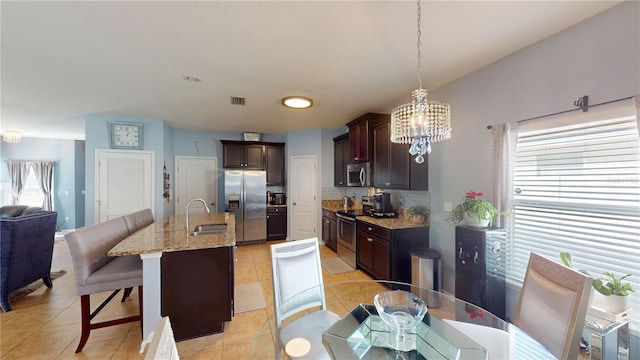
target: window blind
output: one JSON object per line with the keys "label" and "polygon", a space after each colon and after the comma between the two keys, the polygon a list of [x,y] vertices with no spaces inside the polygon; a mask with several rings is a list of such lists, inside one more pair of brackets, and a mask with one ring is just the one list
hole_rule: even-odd
{"label": "window blind", "polygon": [[[574,268],[586,270],[595,278],[607,270],[619,276],[630,273],[629,281],[636,290],[632,295],[630,301],[635,313],[640,312],[640,193],[640,143],[634,106],[630,100],[583,114],[573,113],[519,125],[518,131],[513,179],[514,190],[508,229],[507,280],[519,284],[523,281],[530,252],[535,252],[559,262],[559,252],[566,251],[572,254]],[[636,316],[631,328],[640,329]]]}

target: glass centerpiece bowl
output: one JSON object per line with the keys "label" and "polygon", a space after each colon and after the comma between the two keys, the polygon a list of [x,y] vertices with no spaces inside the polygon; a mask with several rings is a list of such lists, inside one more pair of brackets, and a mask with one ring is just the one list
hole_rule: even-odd
{"label": "glass centerpiece bowl", "polygon": [[392,290],[376,294],[374,298],[374,304],[380,318],[396,332],[395,343],[390,342],[389,346],[394,349],[400,351],[407,351],[414,350],[416,345],[415,336],[415,329],[418,323],[422,321],[427,312],[427,307],[422,299],[409,292],[401,290]]}

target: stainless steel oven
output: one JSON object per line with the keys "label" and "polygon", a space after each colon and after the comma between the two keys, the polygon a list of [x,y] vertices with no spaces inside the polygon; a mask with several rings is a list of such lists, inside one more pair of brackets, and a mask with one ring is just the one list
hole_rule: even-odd
{"label": "stainless steel oven", "polygon": [[347,211],[338,211],[336,215],[337,217],[337,251],[338,257],[355,269],[356,267],[356,216],[353,212]]}

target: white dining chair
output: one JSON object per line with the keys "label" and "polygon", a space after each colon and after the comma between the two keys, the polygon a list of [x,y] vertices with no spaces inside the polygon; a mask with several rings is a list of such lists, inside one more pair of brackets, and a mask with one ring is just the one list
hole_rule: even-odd
{"label": "white dining chair", "polygon": [[159,320],[154,331],[149,334],[150,339],[148,339],[142,343],[140,352],[142,353],[147,343],[151,344],[145,355],[144,360],[179,360],[179,356],[169,317],[165,316]]}
{"label": "white dining chair", "polygon": [[531,253],[513,323],[536,340],[559,359],[576,359],[577,357],[591,290],[592,277],[541,256],[535,253]]}
{"label": "white dining chair", "polygon": [[[282,346],[288,350],[299,344],[307,348],[295,359],[330,359],[322,342],[322,333],[340,319],[339,315],[327,310],[319,251],[318,237],[307,239],[287,242],[271,245],[271,253],[276,330],[276,359],[280,359]],[[315,307],[319,309],[282,325],[285,319],[300,312]]]}

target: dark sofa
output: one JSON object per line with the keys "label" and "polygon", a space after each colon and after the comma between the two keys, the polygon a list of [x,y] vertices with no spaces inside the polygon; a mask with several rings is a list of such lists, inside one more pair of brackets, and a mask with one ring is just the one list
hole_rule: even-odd
{"label": "dark sofa", "polygon": [[[52,211],[41,211],[27,207],[19,211],[21,206],[5,206],[0,209],[1,216],[0,221],[0,307],[5,311],[10,311],[9,295],[13,291],[25,286],[41,278],[47,287],[53,287],[50,275],[52,260],[54,239],[56,227],[57,213]],[[17,214],[12,217],[8,214]],[[26,214],[23,210],[28,210]]]}

